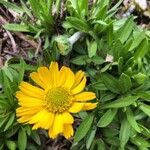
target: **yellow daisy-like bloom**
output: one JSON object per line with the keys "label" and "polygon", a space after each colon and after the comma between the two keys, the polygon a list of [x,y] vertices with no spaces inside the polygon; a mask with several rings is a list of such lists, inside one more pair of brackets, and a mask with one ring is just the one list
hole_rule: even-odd
{"label": "yellow daisy-like bloom", "polygon": [[17,91],[16,96],[19,102],[20,107],[16,111],[19,123],[24,123],[33,124],[33,129],[43,128],[44,129],[48,129],[48,133],[51,138],[56,138],[58,134],[63,134],[67,139],[73,135],[73,129],[72,125],[74,121],[74,119],[71,113],[77,113],[82,110],[88,110],[96,108],[96,103],[85,102],[96,98],[95,93],[91,92],[82,92],[86,84],[86,78],[83,71],[78,71],[75,75],[70,68],[64,66],[59,70],[57,62],[52,62],[49,68],[45,67],[39,67],[37,72],[34,72],[30,74],[31,79],[40,87],[34,86],[24,81],[19,85],[20,91]]}

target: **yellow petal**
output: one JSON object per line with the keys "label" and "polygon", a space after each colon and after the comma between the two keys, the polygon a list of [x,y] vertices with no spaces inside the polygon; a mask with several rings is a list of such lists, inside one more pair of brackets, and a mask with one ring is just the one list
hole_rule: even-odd
{"label": "yellow petal", "polygon": [[66,88],[66,89],[70,89],[72,86],[74,82],[75,76],[74,78],[74,73],[72,72],[70,68],[63,66],[59,73],[59,81],[60,81],[59,85]]}
{"label": "yellow petal", "polygon": [[83,110],[89,110],[93,109],[97,107],[97,103],[85,103],[83,107]]}
{"label": "yellow petal", "polygon": [[16,109],[16,115],[17,117],[26,116],[31,116],[31,117],[37,113],[37,112],[41,111],[42,107],[37,107],[33,106],[35,107],[28,107],[30,108],[24,107],[20,107]]}
{"label": "yellow petal", "polygon": [[31,79],[38,85],[44,89],[46,89],[46,85],[42,82],[38,73],[36,72],[32,72],[30,75]]}
{"label": "yellow petal", "polygon": [[67,68],[68,67],[62,66],[59,72],[59,79],[58,86],[60,86],[64,85],[64,84],[66,81],[66,72]]}
{"label": "yellow petal", "polygon": [[51,62],[49,69],[51,76],[52,82],[54,87],[57,87],[59,82],[58,79],[59,75],[59,71],[58,64],[57,62]]}
{"label": "yellow petal", "polygon": [[84,105],[84,103],[80,103],[76,102],[70,107],[69,112],[73,113],[77,113],[81,111]]}
{"label": "yellow petal", "polygon": [[35,125],[33,127],[32,129],[42,128],[45,129],[49,129],[53,123],[54,117],[54,113],[49,112],[46,110],[42,110],[41,112],[37,114],[39,116],[37,117],[36,115],[28,122]]}
{"label": "yellow petal", "polygon": [[80,70],[81,71],[78,71],[75,75],[75,81],[72,87],[73,89],[75,87],[80,83],[84,76],[84,72]]}
{"label": "yellow petal", "polygon": [[82,81],[73,89],[72,90],[71,92],[73,95],[78,93],[82,91],[84,88],[86,84],[86,77],[84,77]]}
{"label": "yellow petal", "polygon": [[[55,114],[50,112],[49,113],[46,118],[44,116],[43,120],[44,120],[41,126],[42,128],[47,129],[48,129],[52,126],[54,119]],[[41,121],[42,123],[42,120]]]}
{"label": "yellow petal", "polygon": [[72,136],[73,136],[74,131],[72,125],[68,124],[65,124],[63,130],[63,134],[67,140],[69,138]]}
{"label": "yellow petal", "polygon": [[34,124],[40,121],[47,113],[48,112],[44,109],[42,110],[33,116],[31,120],[29,122],[30,124]]}
{"label": "yellow petal", "polygon": [[75,121],[74,120],[71,114],[67,112],[63,112],[65,113],[62,113],[63,122],[66,124],[71,124]]}
{"label": "yellow petal", "polygon": [[96,97],[95,93],[91,92],[82,92],[82,93],[75,95],[74,96],[77,102],[78,101],[85,101],[94,99]]}
{"label": "yellow petal", "polygon": [[27,123],[32,117],[33,116],[28,116],[30,115],[26,116],[28,115],[25,116],[21,117],[18,119],[16,120],[20,123]]}
{"label": "yellow petal", "polygon": [[59,135],[58,134],[62,133],[63,131],[63,125],[64,125],[63,121],[62,114],[55,114],[55,116],[53,124],[51,128],[50,128],[48,133],[50,137],[54,139],[55,138]]}
{"label": "yellow petal", "polygon": [[52,82],[52,78],[50,72],[47,67],[39,67],[38,70],[38,72],[40,79],[45,85],[47,89],[51,88],[53,84]]}
{"label": "yellow petal", "polygon": [[17,97],[19,102],[17,103],[20,105],[24,107],[30,107],[39,106],[43,106],[44,103],[42,99],[31,97],[27,96],[23,94],[21,94],[18,92],[17,91],[16,97]]}
{"label": "yellow petal", "polygon": [[44,94],[45,94],[43,90],[30,84],[26,82],[21,82],[20,86],[19,87],[22,93],[29,96],[39,98],[43,98]]}

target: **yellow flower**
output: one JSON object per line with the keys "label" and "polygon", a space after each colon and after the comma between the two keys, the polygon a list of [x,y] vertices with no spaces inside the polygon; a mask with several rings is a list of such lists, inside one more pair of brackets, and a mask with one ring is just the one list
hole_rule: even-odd
{"label": "yellow flower", "polygon": [[83,71],[78,71],[75,75],[70,68],[64,66],[59,70],[57,62],[52,62],[49,68],[45,67],[39,67],[37,72],[34,72],[30,74],[31,79],[40,87],[34,86],[24,81],[19,85],[20,91],[17,91],[16,96],[19,102],[20,107],[16,111],[19,123],[24,123],[33,124],[33,129],[43,128],[44,129],[48,129],[48,133],[50,138],[56,138],[58,134],[63,134],[67,139],[73,135],[73,129],[72,125],[74,121],[74,119],[71,113],[77,113],[82,110],[88,110],[96,108],[96,103],[85,102],[96,98],[95,94],[92,92],[82,92],[86,84],[86,78]]}

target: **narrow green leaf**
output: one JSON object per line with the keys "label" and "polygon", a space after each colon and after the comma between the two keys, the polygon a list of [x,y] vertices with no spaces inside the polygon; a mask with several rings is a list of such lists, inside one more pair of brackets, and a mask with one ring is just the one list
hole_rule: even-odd
{"label": "narrow green leaf", "polygon": [[113,137],[118,135],[119,134],[119,130],[114,128],[110,128],[108,125],[108,128],[103,128],[103,135],[108,138],[113,138]]}
{"label": "narrow green leaf", "polygon": [[103,140],[102,139],[98,139],[97,141],[96,139],[97,146],[97,150],[106,150],[105,144]]}
{"label": "narrow green leaf", "polygon": [[91,23],[95,24],[99,24],[105,26],[109,25],[105,22],[101,20],[96,20]]}
{"label": "narrow green leaf", "polygon": [[5,73],[2,69],[3,77],[4,91],[5,95],[6,94],[8,101],[8,102],[10,105],[14,105],[13,91],[12,90],[9,79],[8,78],[5,74]]}
{"label": "narrow green leaf", "polygon": [[15,113],[12,113],[10,116],[8,121],[5,126],[4,131],[5,131],[13,124],[15,117]]}
{"label": "narrow green leaf", "polygon": [[122,4],[123,0],[119,0],[107,13],[110,14],[119,9],[116,9]]}
{"label": "narrow green leaf", "polygon": [[80,16],[82,16],[82,18],[85,18],[88,14],[88,0],[78,0],[77,3],[78,7],[77,5]]}
{"label": "narrow green leaf", "polygon": [[26,149],[27,141],[27,136],[24,128],[20,128],[18,135],[18,144],[19,150],[25,150]]}
{"label": "narrow green leaf", "polygon": [[85,64],[89,61],[91,60],[89,60],[87,55],[81,55],[76,57],[71,59],[71,63],[72,63],[76,65],[87,65]]}
{"label": "narrow green leaf", "polygon": [[113,92],[119,94],[120,92],[118,85],[118,83],[117,79],[112,76],[113,75],[107,74],[101,74],[101,77],[103,82],[108,89]]}
{"label": "narrow green leaf", "polygon": [[150,106],[143,103],[141,103],[139,107],[142,111],[150,117]]}
{"label": "narrow green leaf", "polygon": [[109,109],[109,111],[108,109],[106,113],[104,113],[104,114],[100,119],[97,124],[98,127],[106,127],[107,126],[111,123],[115,116],[117,112],[117,109]]}
{"label": "narrow green leaf", "polygon": [[91,129],[88,135],[86,142],[86,148],[89,149],[90,148],[95,136],[96,132],[96,127],[95,127]]}
{"label": "narrow green leaf", "polygon": [[7,30],[13,31],[24,32],[30,32],[29,26],[28,26],[24,24],[15,24],[9,23],[2,26]]}
{"label": "narrow green leaf", "polygon": [[9,68],[6,66],[5,65],[2,69],[5,74],[10,80],[12,82],[13,81],[13,77],[10,71],[9,72]]}
{"label": "narrow green leaf", "polygon": [[133,34],[134,39],[130,47],[129,51],[131,51],[135,49],[135,48],[139,46],[139,45],[145,37],[145,34],[143,30],[143,32],[139,31],[135,31]]}
{"label": "narrow green leaf", "polygon": [[96,55],[97,48],[97,44],[96,41],[95,41],[88,43],[88,54],[90,58]]}
{"label": "narrow green leaf", "polygon": [[141,133],[141,131],[140,127],[139,127],[137,122],[136,121],[132,111],[130,108],[127,108],[126,112],[127,118],[127,119],[130,124],[137,132]]}
{"label": "narrow green leaf", "polygon": [[149,47],[148,39],[145,38],[140,44],[136,50],[135,55],[134,53],[134,57],[137,61],[138,59],[139,58],[143,58],[148,51]]}
{"label": "narrow green leaf", "polygon": [[9,116],[7,114],[7,116],[0,118],[0,127],[2,127],[7,121]]}
{"label": "narrow green leaf", "polygon": [[130,91],[131,87],[132,87],[132,83],[130,77],[127,75],[123,73],[122,73],[119,79],[119,83],[122,93],[126,93],[126,92]]}
{"label": "narrow green leaf", "polygon": [[40,138],[37,132],[36,131],[32,131],[31,133],[31,137],[38,145],[42,145],[41,144]]}
{"label": "narrow green leaf", "polygon": [[116,35],[120,40],[123,44],[126,40],[127,42],[127,40],[132,32],[134,24],[133,19],[132,17],[129,17],[123,26],[117,31],[117,35]]}
{"label": "narrow green leaf", "polygon": [[138,146],[139,148],[143,147],[144,148],[150,147],[150,145],[149,141],[146,141],[143,137],[137,136],[135,138],[134,136],[131,140],[131,142]]}
{"label": "narrow green leaf", "polygon": [[128,96],[121,98],[114,101],[106,104],[101,107],[102,109],[111,108],[119,108],[128,106],[134,103],[138,98],[137,96]]}
{"label": "narrow green leaf", "polygon": [[147,91],[142,92],[144,91],[139,91],[141,92],[137,92],[136,95],[145,100],[150,102],[150,91],[145,92]]}
{"label": "narrow green leaf", "polygon": [[130,125],[126,119],[124,119],[121,124],[120,132],[119,136],[120,142],[120,147],[123,148],[124,148],[129,139],[130,135]]}
{"label": "narrow green leaf", "polygon": [[92,124],[94,117],[93,115],[88,115],[83,121],[78,128],[75,134],[74,138],[74,142],[76,143],[83,139],[89,130]]}
{"label": "narrow green leaf", "polygon": [[23,59],[20,59],[20,63],[19,72],[18,81],[19,85],[20,83],[23,79],[24,77],[25,67],[25,63]]}
{"label": "narrow green leaf", "polygon": [[72,27],[73,27],[78,30],[80,31],[87,32],[89,31],[89,28],[86,22],[78,18],[74,17],[69,17],[66,19],[68,23],[72,25]]}
{"label": "narrow green leaf", "polygon": [[23,13],[24,12],[22,8],[18,6],[17,5],[10,2],[8,2],[4,0],[0,0],[1,5],[2,4],[9,9],[11,9],[18,13]]}

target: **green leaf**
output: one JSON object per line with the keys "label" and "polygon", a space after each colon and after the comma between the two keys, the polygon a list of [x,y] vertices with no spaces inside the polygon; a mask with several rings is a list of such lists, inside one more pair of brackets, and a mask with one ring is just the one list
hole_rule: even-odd
{"label": "green leaf", "polygon": [[75,134],[74,138],[74,142],[76,143],[80,141],[85,137],[91,126],[93,121],[94,117],[93,115],[88,115],[83,121],[78,128]]}
{"label": "green leaf", "polygon": [[13,24],[9,23],[2,26],[7,30],[13,31],[24,32],[28,32],[32,31],[30,30],[28,25],[22,24]]}
{"label": "green leaf", "polygon": [[138,98],[137,96],[125,96],[127,97],[123,97],[116,100],[112,102],[106,104],[101,107],[102,109],[111,108],[119,108],[128,106],[134,103]]}
{"label": "green leaf", "polygon": [[103,90],[101,91],[105,90],[103,91],[107,90],[106,86],[101,82],[96,82],[91,84],[92,88],[99,90]]}
{"label": "green leaf", "polygon": [[0,127],[2,127],[7,121],[9,116],[7,115],[4,117],[0,118]]}
{"label": "green leaf", "polygon": [[24,128],[20,128],[18,135],[18,144],[19,150],[25,150],[26,149],[27,141],[27,136]]}
{"label": "green leaf", "polygon": [[139,127],[137,122],[136,121],[132,111],[130,108],[127,108],[126,112],[127,118],[127,119],[130,124],[137,132],[141,133],[141,131],[140,127]]}
{"label": "green leaf", "polygon": [[118,130],[114,128],[108,128],[110,127],[106,128],[103,128],[103,135],[108,138],[112,138],[117,135],[119,134],[119,130]]}
{"label": "green leaf", "polygon": [[113,45],[112,47],[113,53],[114,61],[118,61],[119,58],[125,56],[124,53],[125,51],[123,45],[120,40],[116,40]]}
{"label": "green leaf", "polygon": [[90,150],[106,150],[105,144],[103,140],[101,139],[94,139],[91,147]]}
{"label": "green leaf", "polygon": [[9,150],[16,150],[17,146],[15,142],[10,140],[8,140],[7,139],[6,144]]}
{"label": "green leaf", "polygon": [[129,139],[130,135],[130,125],[126,119],[124,119],[121,123],[120,134],[119,135],[120,143],[120,147],[123,148],[124,148]]}
{"label": "green leaf", "polygon": [[89,28],[86,22],[78,18],[74,17],[69,17],[66,19],[69,24],[73,26],[72,27],[80,31],[87,32],[89,31]]}
{"label": "green leaf", "polygon": [[149,47],[148,39],[145,38],[140,44],[137,48],[135,53],[134,56],[135,59],[138,60],[138,58],[143,58],[148,51]]}
{"label": "green leaf", "polygon": [[97,150],[106,150],[105,144],[103,140],[102,139],[98,139],[97,141],[96,139],[97,146]]}
{"label": "green leaf", "polygon": [[20,59],[20,63],[19,72],[18,81],[19,85],[20,83],[23,79],[24,78],[25,66],[25,61],[22,59]]}
{"label": "green leaf", "polygon": [[145,100],[150,102],[150,91],[145,92],[147,91],[143,92],[145,91],[143,91],[139,91],[141,92],[137,92],[136,95],[140,97],[138,98],[141,98]]}
{"label": "green leaf", "polygon": [[86,144],[86,148],[89,149],[90,148],[95,136],[96,132],[96,127],[95,127],[91,129],[87,137]]}
{"label": "green leaf", "polygon": [[142,111],[150,117],[150,106],[143,103],[141,103],[139,107]]}
{"label": "green leaf", "polygon": [[135,31],[133,34],[133,36],[134,38],[129,50],[130,51],[131,51],[138,47],[139,45],[145,37],[145,34],[143,30],[143,32],[139,31]]}
{"label": "green leaf", "polygon": [[119,79],[119,83],[122,93],[126,93],[126,92],[130,91],[130,90],[132,86],[131,80],[129,76],[123,73],[122,73]]}
{"label": "green leaf", "polygon": [[123,0],[119,0],[119,1],[106,13],[111,14],[119,9],[116,9],[122,4]]}
{"label": "green leaf", "polygon": [[13,124],[15,117],[15,113],[12,113],[9,118],[8,121],[5,126],[4,131],[5,131]]}
{"label": "green leaf", "polygon": [[13,77],[10,71],[9,72],[9,68],[6,66],[5,65],[2,69],[5,74],[10,80],[12,82],[13,81]]}
{"label": "green leaf", "polygon": [[25,2],[22,0],[20,0],[22,7],[22,8],[27,15],[31,18],[33,18],[32,13],[31,15],[31,10],[27,7]]}
{"label": "green leaf", "polygon": [[75,64],[76,65],[87,65],[85,64],[92,61],[90,60],[89,59],[87,55],[81,55],[79,56],[78,56],[74,58],[71,59],[71,63]]}
{"label": "green leaf", "polygon": [[129,17],[123,26],[117,31],[117,35],[116,35],[120,40],[123,44],[126,40],[127,42],[127,40],[132,32],[134,24],[133,19],[132,17]]}
{"label": "green leaf", "polygon": [[11,105],[15,105],[14,104],[13,91],[12,90],[9,79],[8,78],[5,74],[5,73],[2,69],[3,76],[3,80],[4,84],[3,82],[4,86],[4,93],[6,94],[7,98],[9,101],[8,103]]}
{"label": "green leaf", "polygon": [[101,77],[103,82],[108,89],[114,93],[115,93],[119,94],[120,92],[118,85],[118,83],[117,79],[112,76],[113,75],[107,74],[101,74]]}
{"label": "green leaf", "polygon": [[23,13],[24,12],[23,9],[15,4],[8,2],[4,0],[0,0],[0,3],[7,7],[9,9],[11,9],[18,13]]}
{"label": "green leaf", "polygon": [[88,0],[77,0],[77,5],[80,16],[82,16],[82,18],[85,18],[88,14]]}
{"label": "green leaf", "polygon": [[97,42],[95,41],[91,42],[89,42],[87,43],[88,47],[88,54],[90,58],[96,55],[97,47]]}
{"label": "green leaf", "polygon": [[140,72],[137,74],[133,75],[133,79],[139,84],[143,84],[148,77],[147,75]]}
{"label": "green leaf", "polygon": [[31,138],[39,145],[41,145],[40,137],[39,136],[37,132],[38,131],[32,131],[31,134]]}
{"label": "green leaf", "polygon": [[139,136],[135,136],[137,137],[133,137],[131,140],[131,142],[138,146],[138,148],[141,148],[142,147],[144,148],[147,147],[145,148],[150,147],[150,143],[147,141],[145,141],[147,140]]}
{"label": "green leaf", "polygon": [[105,26],[109,25],[105,22],[101,20],[96,20],[91,23],[95,24],[99,24]]}
{"label": "green leaf", "polygon": [[104,114],[100,119],[97,124],[98,127],[106,127],[107,126],[111,123],[115,116],[117,112],[117,109],[109,109],[109,111],[108,109],[106,113],[104,113]]}

